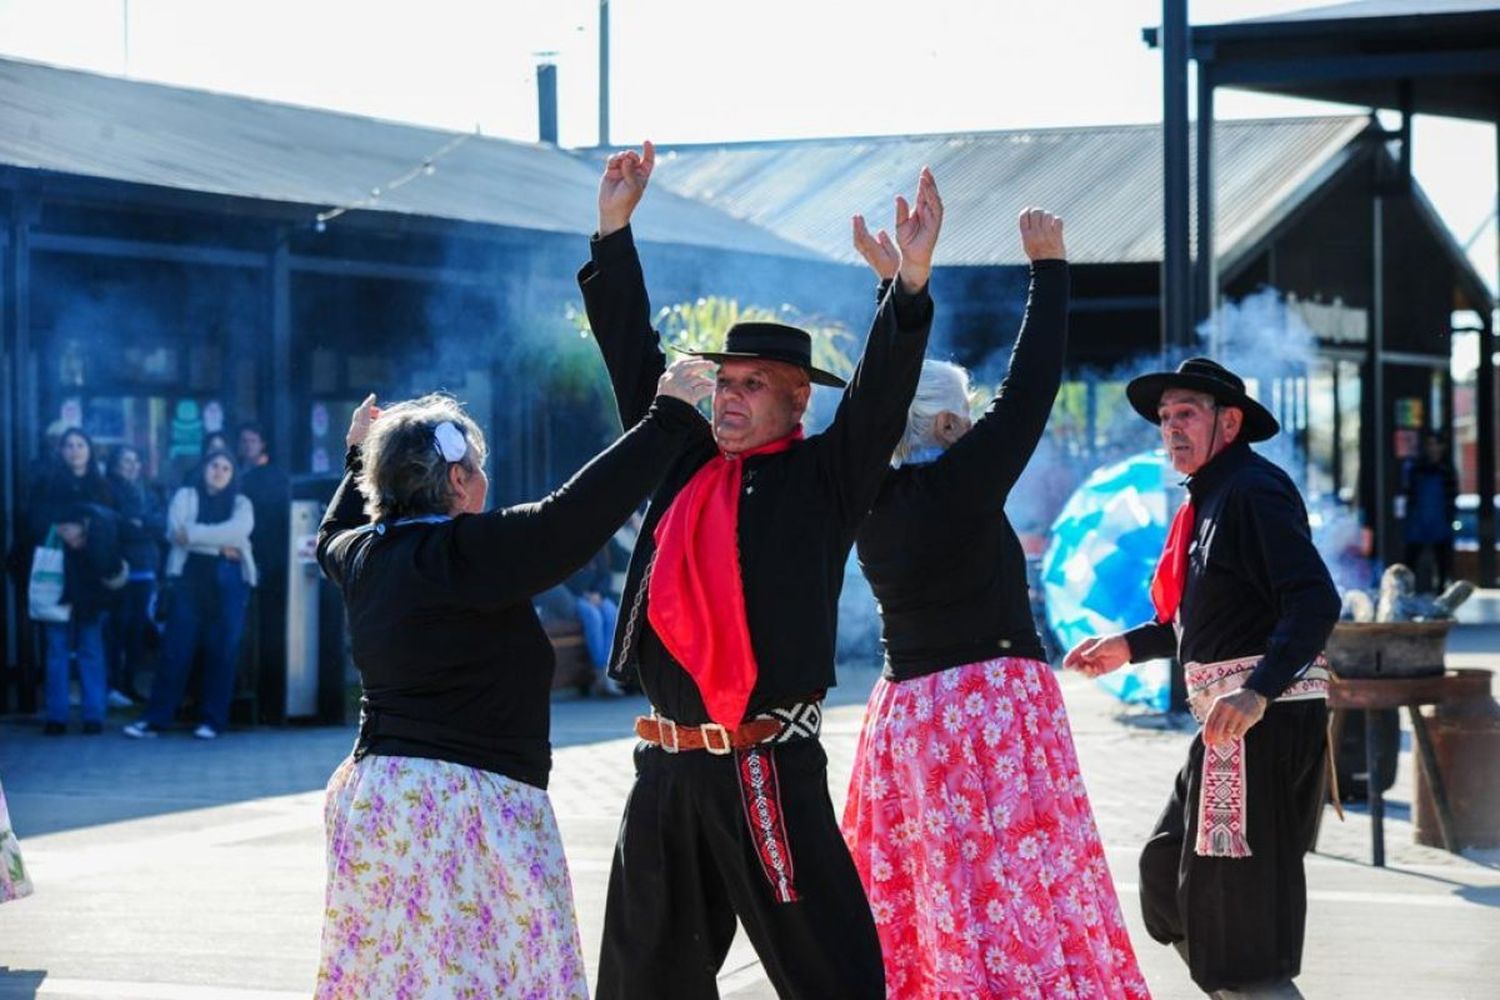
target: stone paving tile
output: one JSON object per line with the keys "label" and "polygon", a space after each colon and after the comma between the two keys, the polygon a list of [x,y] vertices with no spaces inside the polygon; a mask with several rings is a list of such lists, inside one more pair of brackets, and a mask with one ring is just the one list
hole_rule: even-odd
{"label": "stone paving tile", "polygon": [[[0,998],[38,997],[280,1000],[306,994],[316,962],[322,875],[321,787],[352,742],[351,727],[236,732],[210,744],[181,733],[148,742],[126,741],[118,735],[45,739],[33,720],[0,720],[0,768],[23,844],[40,886],[37,896],[0,908]],[[1494,997],[1491,969],[1500,964],[1500,856],[1475,852],[1464,858],[1414,844],[1400,805],[1410,801],[1411,755],[1403,754],[1386,829],[1390,870],[1370,869],[1368,819],[1354,812],[1346,823],[1325,822],[1321,853],[1308,863],[1312,898],[1305,988],[1310,996]],[[1149,941],[1139,923],[1133,861],[1183,759],[1190,733],[1150,728],[1146,713],[1121,707],[1087,681],[1063,674],[1061,681],[1085,778],[1142,966],[1159,999],[1197,996],[1171,952]],[[643,702],[559,699],[554,707],[555,765],[552,794],[572,866],[587,960],[596,961],[608,863],[631,775],[629,724]],[[841,808],[866,693],[877,674],[848,668],[825,721],[832,798]],[[720,977],[725,997],[746,1000],[773,996],[741,934]]]}

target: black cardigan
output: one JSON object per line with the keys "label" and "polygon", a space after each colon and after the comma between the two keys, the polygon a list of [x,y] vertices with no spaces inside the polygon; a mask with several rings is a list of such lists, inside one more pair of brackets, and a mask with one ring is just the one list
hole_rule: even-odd
{"label": "black cardigan", "polygon": [[[874,319],[863,356],[828,428],[782,452],[745,458],[739,520],[739,554],[749,631],[760,674],[747,706],[747,716],[814,696],[834,685],[837,605],[846,563],[859,522],[873,501],[904,427],[934,312],[926,288],[910,296],[898,289],[885,297]],[[631,231],[627,228],[591,243],[592,259],[578,275],[589,319],[609,370],[623,423],[637,419],[664,364]],[[680,489],[717,450],[707,427],[685,445],[653,496],[627,576],[611,658],[610,673],[621,680],[636,672],[655,707],[681,723],[699,724],[710,721],[693,679],[666,651],[648,623],[644,573],[654,553],[654,529]]]}
{"label": "black cardigan", "polygon": [[433,758],[489,770],[545,789],[550,769],[550,693],[554,656],[530,597],[562,581],[597,551],[649,492],[686,439],[703,432],[704,419],[685,402],[659,397],[642,420],[555,492],[540,501],[440,521],[369,526],[357,480],[359,452],[351,449],[347,470],[319,529],[317,555],[324,572],[341,588],[347,605],[353,657],[362,680],[361,729],[355,753]]}
{"label": "black cardigan", "polygon": [[1007,374],[985,414],[936,461],[892,469],[858,535],[859,560],[881,609],[886,678],[898,681],[1001,656],[1046,659],[1030,613],[1024,551],[1004,511],[1005,501],[1037,446],[1059,387],[1066,344],[1069,275],[1066,261],[1048,260],[1033,263],[1029,300]]}

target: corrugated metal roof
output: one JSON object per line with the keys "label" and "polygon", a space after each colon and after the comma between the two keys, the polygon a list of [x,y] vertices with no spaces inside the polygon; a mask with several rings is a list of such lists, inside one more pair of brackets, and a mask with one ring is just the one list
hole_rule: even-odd
{"label": "corrugated metal roof", "polygon": [[[663,147],[656,176],[662,186],[765,228],[820,255],[851,262],[859,261],[850,244],[849,215],[861,212],[872,225],[890,226],[895,193],[911,194],[919,168],[928,164],[936,175],[945,206],[945,221],[935,263],[949,266],[1018,264],[1025,259],[1011,221],[1027,205],[1043,206],[1065,218],[1070,258],[1079,263],[1154,262],[1162,253],[1162,133],[1157,124],[898,137],[860,138]],[[1352,154],[1351,141],[1370,125],[1366,115],[1220,122],[1216,124],[1217,247],[1228,256],[1311,179]]]}
{"label": "corrugated metal roof", "polygon": [[[18,60],[0,59],[0,164],[204,192],[307,205],[310,224],[316,209],[362,201],[375,188],[403,175],[455,139],[456,133],[327,111],[104,76]],[[442,159],[433,173],[379,197],[375,210],[530,229],[586,234],[594,230],[598,164],[553,147],[475,136]],[[799,257],[817,256],[816,252],[698,202],[662,191],[642,206],[636,227],[641,238]]]}

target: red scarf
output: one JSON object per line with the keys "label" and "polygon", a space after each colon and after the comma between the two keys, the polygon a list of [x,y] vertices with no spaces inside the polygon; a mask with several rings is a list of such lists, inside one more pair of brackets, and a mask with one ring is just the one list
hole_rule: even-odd
{"label": "red scarf", "polygon": [[738,518],[744,458],[789,450],[803,435],[800,427],[785,437],[734,456],[719,454],[699,469],[677,495],[655,530],[656,553],[649,583],[648,620],[670,654],[694,679],[711,720],[727,727],[739,726],[758,676],[747,620],[739,556]]}
{"label": "red scarf", "polygon": [[1194,528],[1194,506],[1190,496],[1178,510],[1170,527],[1164,547],[1150,585],[1150,595],[1160,623],[1168,624],[1173,621],[1181,601],[1187,575],[1188,555]]}

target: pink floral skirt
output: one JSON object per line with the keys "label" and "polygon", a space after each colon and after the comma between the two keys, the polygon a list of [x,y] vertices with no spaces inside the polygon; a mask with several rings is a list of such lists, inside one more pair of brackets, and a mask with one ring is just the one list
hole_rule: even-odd
{"label": "pink floral skirt", "polygon": [[373,756],[357,761],[347,758],[329,778],[325,808],[328,875],[316,998],[524,998],[528,1000],[588,999],[570,879],[549,797],[541,789],[486,771],[437,760]]}
{"label": "pink floral skirt", "polygon": [[1080,774],[1059,687],[1048,666],[1037,661],[1008,658],[957,667],[897,684],[879,680],[869,700],[842,825],[872,908],[884,954],[888,998],[1143,998],[1150,997],[1133,952]]}

